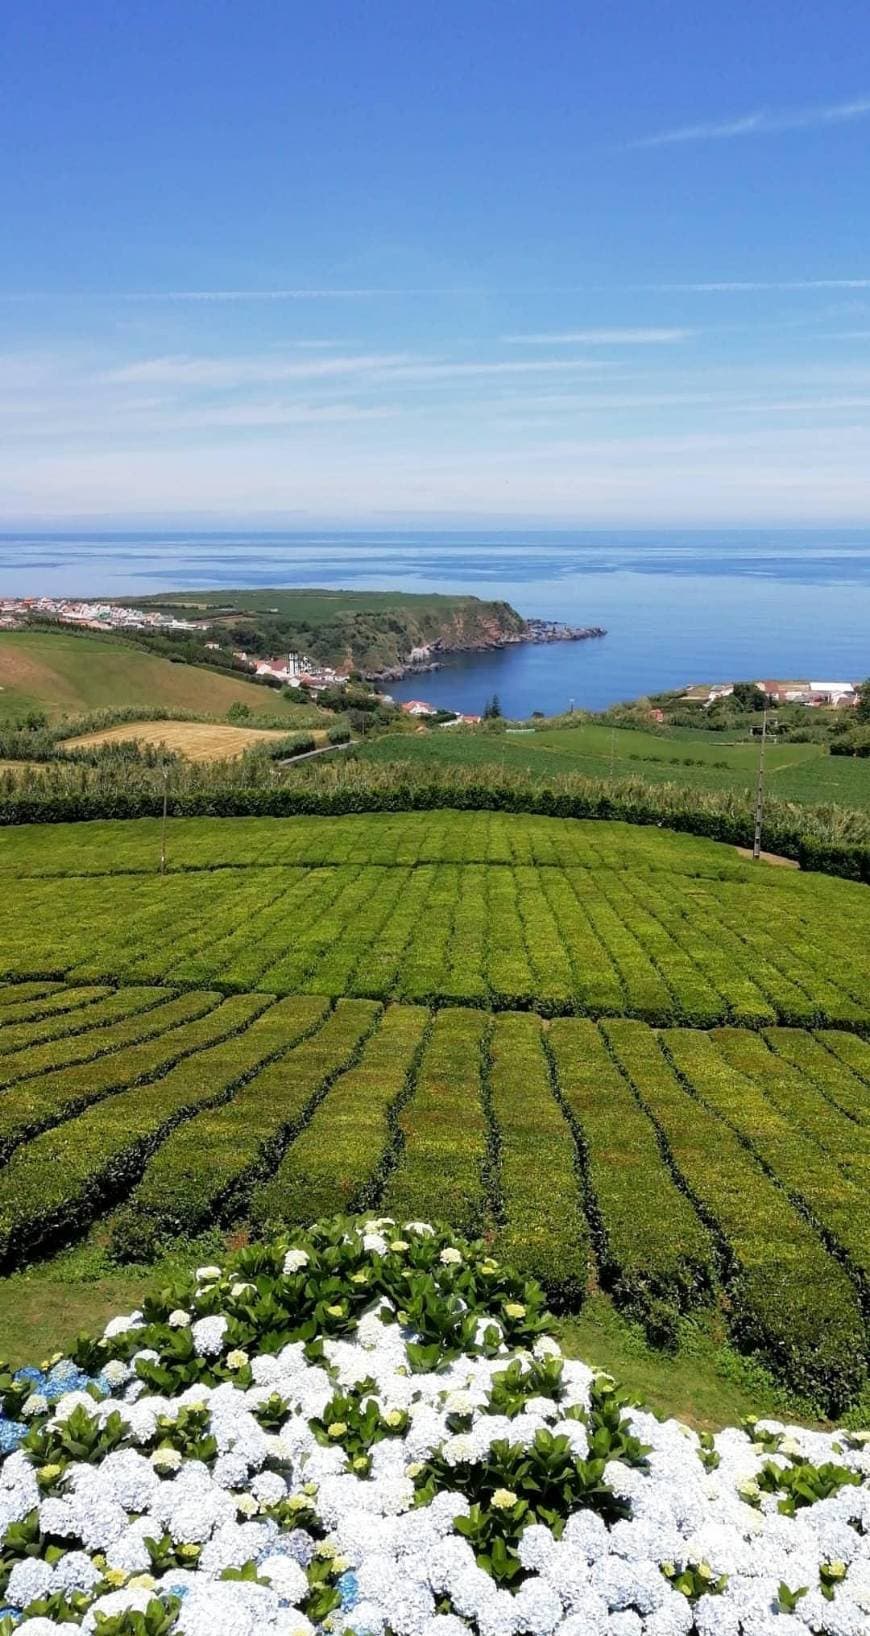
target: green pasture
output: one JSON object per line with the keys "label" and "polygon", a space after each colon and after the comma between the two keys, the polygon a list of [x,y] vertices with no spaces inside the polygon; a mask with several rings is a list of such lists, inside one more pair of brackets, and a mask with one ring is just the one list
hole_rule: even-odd
{"label": "green pasture", "polygon": [[[716,740],[715,735],[673,730],[661,733],[584,723],[577,726],[516,732],[493,732],[434,729],[423,735],[388,735],[363,746],[359,753],[364,760],[379,762],[403,761],[471,766],[495,763],[546,776],[575,772],[594,778],[625,777],[654,783],[671,782],[707,792],[755,789],[759,756],[758,741]],[[870,760],[829,755],[825,744],[781,742],[768,742],[765,758],[767,789],[777,799],[858,807],[870,805]]]}

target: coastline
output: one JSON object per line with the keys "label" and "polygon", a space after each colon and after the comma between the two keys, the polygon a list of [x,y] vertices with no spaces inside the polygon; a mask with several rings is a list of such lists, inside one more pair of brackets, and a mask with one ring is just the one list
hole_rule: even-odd
{"label": "coastline", "polygon": [[431,655],[448,656],[463,653],[486,653],[526,645],[547,645],[556,643],[577,642],[603,638],[607,633],[605,628],[597,626],[575,627],[559,621],[532,618],[524,621],[523,628],[520,632],[507,632],[472,641],[454,642],[439,637],[424,648],[416,649],[407,661],[375,671],[363,671],[365,679],[373,683],[401,681],[409,676],[426,674],[442,669],[443,659]]}

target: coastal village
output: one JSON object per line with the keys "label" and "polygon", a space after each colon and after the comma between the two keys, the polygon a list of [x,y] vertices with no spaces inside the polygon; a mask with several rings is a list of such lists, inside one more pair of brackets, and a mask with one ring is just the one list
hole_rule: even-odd
{"label": "coastal village", "polygon": [[[771,706],[780,706],[798,704],[813,708],[854,708],[859,703],[859,685],[856,681],[804,680],[783,680],[761,679],[754,683]],[[708,708],[721,699],[729,697],[734,691],[734,683],[699,684],[688,689],[681,697],[682,702]]]}

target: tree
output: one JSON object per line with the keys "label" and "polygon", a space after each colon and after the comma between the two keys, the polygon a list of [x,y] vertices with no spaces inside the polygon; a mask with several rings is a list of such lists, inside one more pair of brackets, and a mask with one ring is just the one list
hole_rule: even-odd
{"label": "tree", "polygon": [[746,711],[761,711],[767,706],[767,697],[755,683],[749,682],[735,682],[730,699],[739,709]]}
{"label": "tree", "polygon": [[855,711],[855,715],[858,720],[864,722],[870,722],[870,678],[868,678],[858,686],[858,701]]}
{"label": "tree", "polygon": [[483,719],[491,720],[501,718],[503,714],[498,694],[493,694],[492,698],[486,703],[483,713]]}
{"label": "tree", "polygon": [[249,719],[251,715],[251,707],[245,702],[236,700],[232,703],[227,712],[227,721],[235,723]]}

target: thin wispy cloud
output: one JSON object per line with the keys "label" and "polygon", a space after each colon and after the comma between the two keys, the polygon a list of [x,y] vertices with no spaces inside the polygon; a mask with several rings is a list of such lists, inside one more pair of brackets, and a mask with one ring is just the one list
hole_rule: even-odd
{"label": "thin wispy cloud", "polygon": [[420,359],[411,354],[396,353],[298,358],[229,358],[169,356],[140,360],[111,369],[100,376],[101,382],[114,385],[142,384],[211,389],[232,388],[270,383],[355,378],[360,380],[418,382],[461,379],[466,377],[535,374],[558,372],[597,372],[615,367],[606,361],[580,358],[528,360],[456,360]]}
{"label": "thin wispy cloud", "polygon": [[723,121],[710,121],[681,126],[636,139],[624,145],[632,149],[652,148],[701,142],[728,140],[798,131],[808,129],[841,126],[870,117],[870,97],[863,96],[848,101],[810,108],[777,111],[761,110]]}
{"label": "thin wispy cloud", "polygon": [[717,280],[678,282],[663,282],[633,286],[634,289],[664,293],[741,293],[870,289],[870,276],[832,277],[779,280]]}
{"label": "thin wispy cloud", "polygon": [[407,363],[413,355],[403,353],[297,358],[264,357],[220,358],[171,355],[136,361],[108,371],[100,378],[109,383],[148,383],[189,387],[231,387],[284,381],[326,379],[366,374]]}
{"label": "thin wispy cloud", "polygon": [[639,328],[617,327],[573,330],[558,332],[544,332],[506,335],[501,339],[507,343],[529,345],[571,345],[608,346],[633,345],[664,345],[677,344],[690,338],[692,332],[686,329],[653,327]]}

